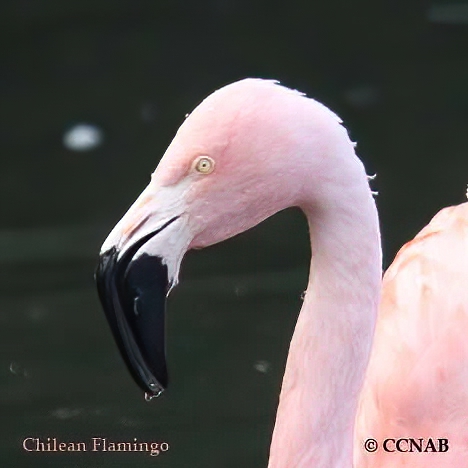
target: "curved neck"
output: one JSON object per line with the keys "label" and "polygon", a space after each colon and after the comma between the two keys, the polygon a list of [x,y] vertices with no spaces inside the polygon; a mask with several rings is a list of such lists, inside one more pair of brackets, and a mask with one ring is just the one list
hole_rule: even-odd
{"label": "curved neck", "polygon": [[363,168],[354,155],[345,169],[344,177],[336,178],[330,183],[334,190],[323,189],[321,201],[312,196],[301,205],[308,219],[312,249],[312,258],[307,291],[290,346],[270,452],[269,468],[352,468],[353,431],[358,399],[370,353],[380,295],[381,273],[381,258],[380,237],[377,213]]}

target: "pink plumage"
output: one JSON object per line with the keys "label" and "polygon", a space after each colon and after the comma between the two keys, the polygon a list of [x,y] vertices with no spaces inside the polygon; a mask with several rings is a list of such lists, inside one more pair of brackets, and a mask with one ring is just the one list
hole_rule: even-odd
{"label": "pink plumage", "polygon": [[[455,467],[468,467],[468,342],[466,335],[468,328],[468,202],[461,205],[442,209],[414,239],[403,246],[384,276],[382,297],[371,358],[363,391],[357,421],[355,458],[357,467]],[[382,441],[388,438],[446,438],[449,442],[448,452],[404,453],[379,451],[368,455],[361,445],[368,436]]]}
{"label": "pink plumage", "polygon": [[[307,216],[313,253],[307,290],[290,346],[270,452],[269,468],[351,468],[364,468],[407,467],[468,468],[468,203],[442,210],[416,238],[404,246],[385,275],[381,297],[381,247],[377,212],[365,171],[339,118],[320,103],[270,81],[248,79],[226,86],[206,98],[183,123],[153,175],[151,182],[111,233],[102,247],[101,294],[105,308],[119,305],[120,296],[107,287],[116,272],[110,270],[125,258],[129,265],[119,271],[126,271],[141,258],[158,258],[154,264],[166,269],[170,287],[176,284],[181,260],[187,249],[205,247],[241,233],[286,207],[299,206]],[[144,346],[136,355],[128,337],[138,328],[137,318],[135,327],[126,329],[125,343],[116,339],[138,384],[155,396],[163,390],[154,376]],[[445,453],[413,453],[385,452],[381,446],[387,438],[447,438],[451,447]],[[372,454],[365,451],[364,440],[374,437],[380,448]],[[112,320],[112,309],[109,314],[115,332],[125,319]],[[137,296],[125,303],[139,305]],[[137,309],[138,314],[147,316],[148,311]],[[197,164],[204,157],[204,170]]]}

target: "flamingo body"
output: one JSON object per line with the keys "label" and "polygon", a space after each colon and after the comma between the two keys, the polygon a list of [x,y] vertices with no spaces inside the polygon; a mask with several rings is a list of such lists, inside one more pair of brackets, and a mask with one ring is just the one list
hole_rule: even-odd
{"label": "flamingo body", "polygon": [[[466,335],[468,326],[468,202],[441,210],[414,239],[403,246],[384,276],[382,295],[373,348],[361,399],[357,422],[355,449],[356,466],[381,468],[407,466],[414,468],[433,467],[468,467],[468,340]],[[381,442],[388,438],[441,439],[449,440],[449,451],[440,453],[429,451],[424,453],[414,452],[386,452],[382,450],[370,454],[363,450],[362,443],[370,436]],[[403,442],[402,449],[409,450]]]}

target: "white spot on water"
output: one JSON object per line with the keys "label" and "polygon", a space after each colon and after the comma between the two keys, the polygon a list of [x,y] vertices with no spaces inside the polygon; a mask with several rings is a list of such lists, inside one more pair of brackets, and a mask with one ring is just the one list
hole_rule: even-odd
{"label": "white spot on water", "polygon": [[10,364],[9,369],[12,374],[19,377],[27,378],[31,377],[29,373],[20,363],[12,361]]}
{"label": "white spot on water", "polygon": [[104,139],[103,131],[98,127],[92,124],[84,123],[80,123],[75,125],[66,131],[63,137],[63,143],[66,148],[73,151],[82,152],[93,150],[102,144]]}
{"label": "white spot on water", "polygon": [[261,373],[265,373],[265,374],[269,371],[271,366],[269,362],[265,360],[259,360],[254,363],[254,369],[259,372]]}

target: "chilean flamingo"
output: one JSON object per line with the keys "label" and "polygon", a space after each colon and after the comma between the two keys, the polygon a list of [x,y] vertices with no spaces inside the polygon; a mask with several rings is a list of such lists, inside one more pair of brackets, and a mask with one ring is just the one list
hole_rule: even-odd
{"label": "chilean flamingo", "polygon": [[[381,300],[381,250],[378,216],[366,173],[339,118],[322,104],[273,82],[248,78],[222,88],[205,99],[183,123],[152,176],[152,180],[104,242],[96,275],[100,296],[111,327],[126,364],[139,386],[150,396],[157,396],[167,385],[164,340],[164,313],[166,293],[176,284],[181,260],[187,249],[207,247],[244,231],[284,208],[298,205],[307,216],[313,253],[307,290],[290,345],[270,451],[269,468],[346,468],[355,467],[468,467],[468,340],[464,335],[468,329],[468,203],[442,210],[413,241],[404,246],[385,275]],[[387,453],[381,449],[367,455],[362,444],[367,437],[374,437],[380,445],[385,438],[449,438],[450,450],[443,453]],[[374,329],[377,333],[371,357]]]}

